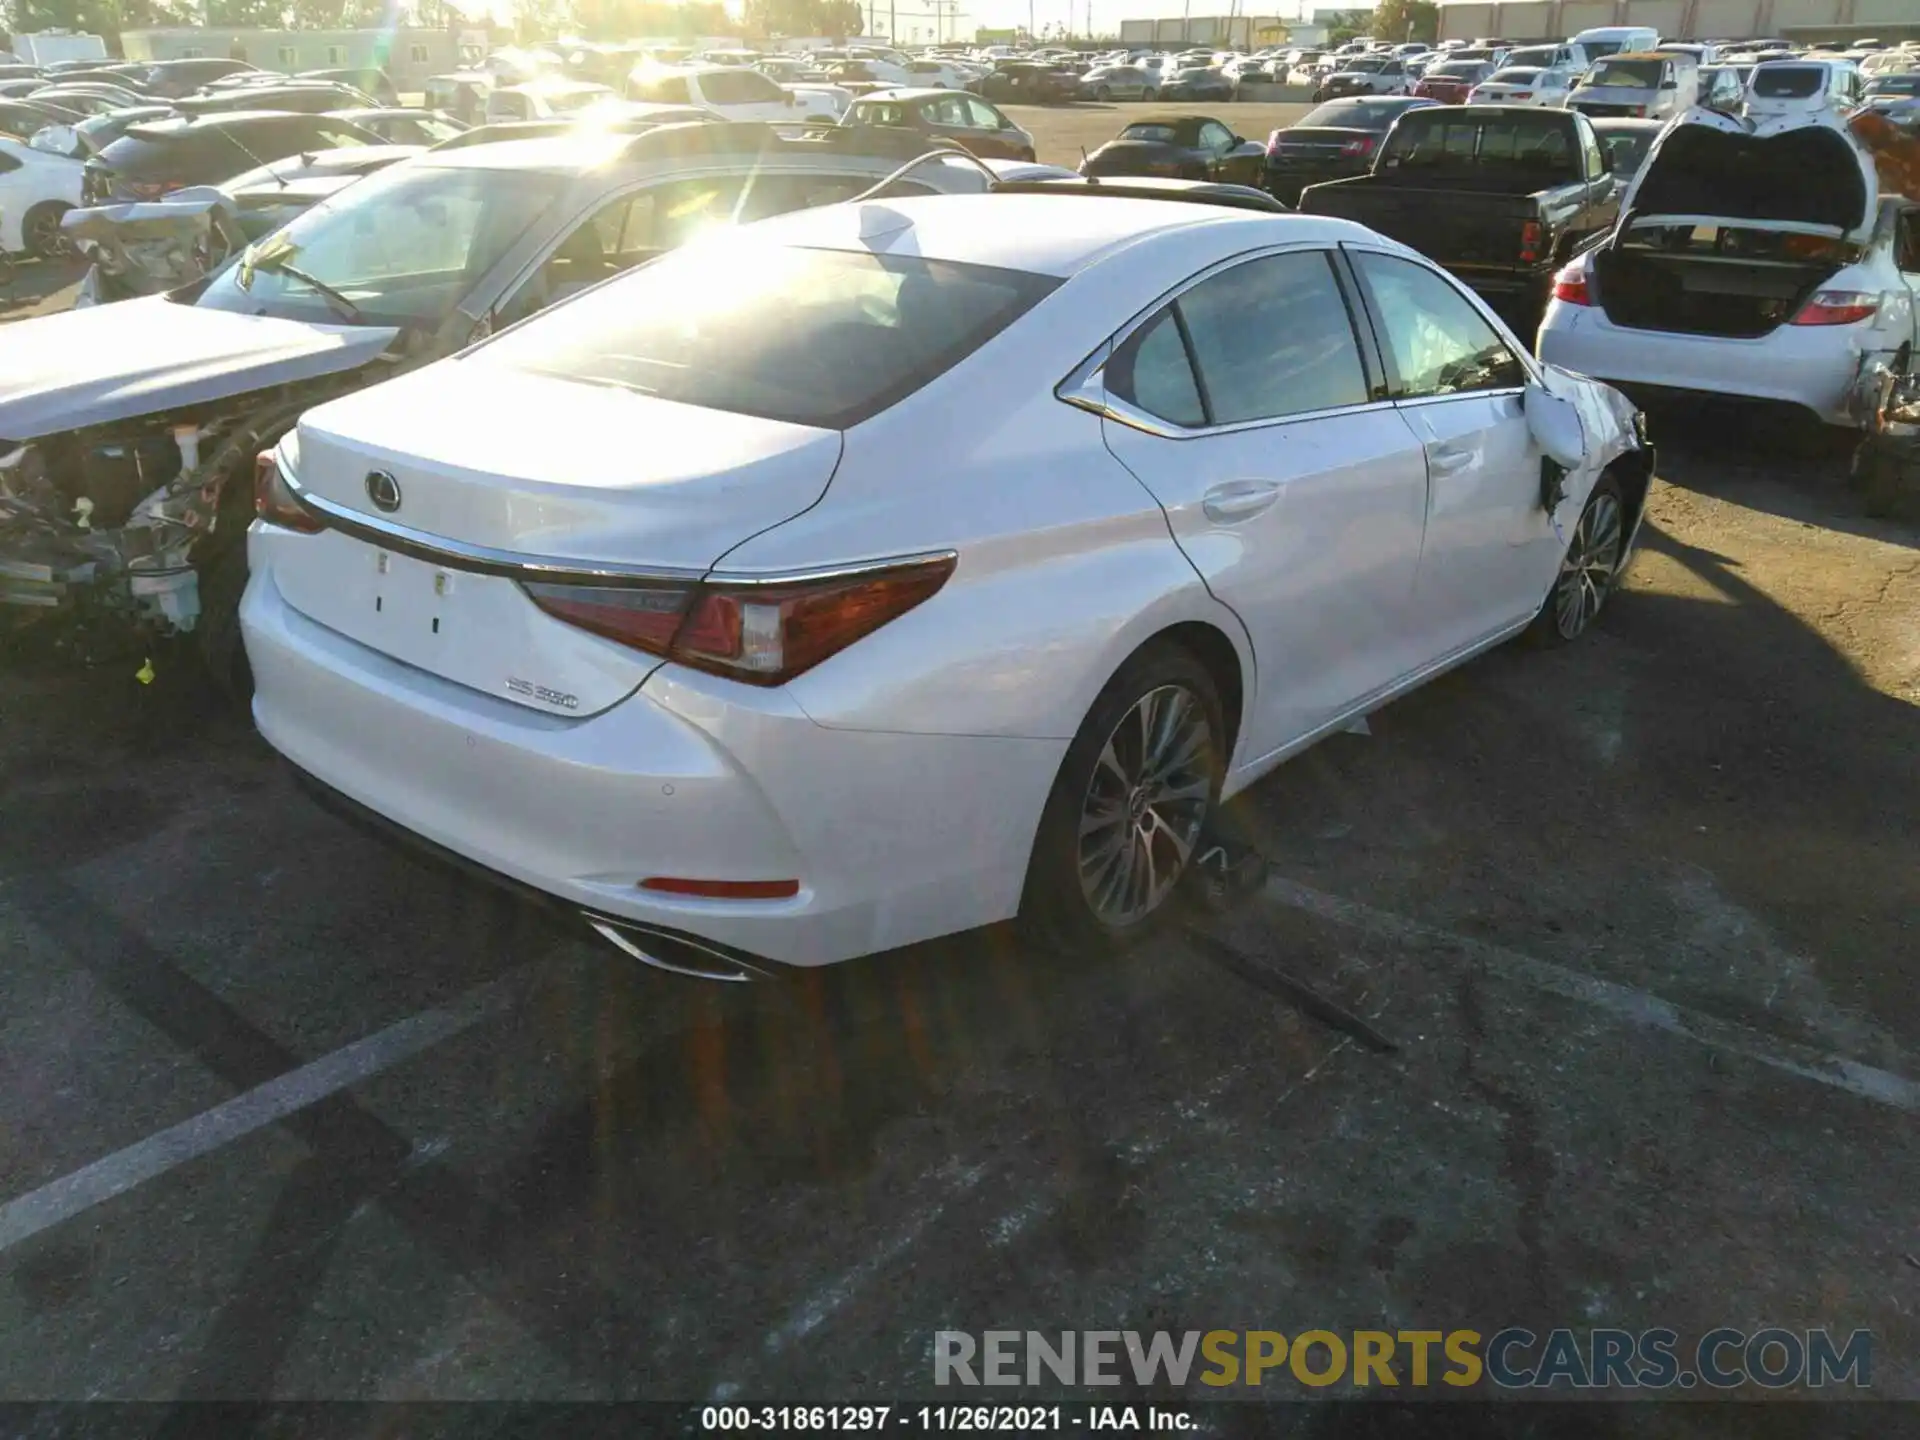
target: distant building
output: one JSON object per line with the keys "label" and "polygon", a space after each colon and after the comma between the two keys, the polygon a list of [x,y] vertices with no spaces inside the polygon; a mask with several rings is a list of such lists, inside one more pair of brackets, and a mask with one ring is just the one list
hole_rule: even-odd
{"label": "distant building", "polygon": [[1359,3],[1349,6],[1303,8],[1294,15],[1181,16],[1123,20],[1120,24],[1120,42],[1129,46],[1164,48],[1192,45],[1251,50],[1275,44],[1312,46],[1324,43],[1328,30],[1343,19],[1348,10],[1372,10],[1372,4]]}
{"label": "distant building", "polygon": [[458,69],[459,54],[455,35],[444,29],[415,28],[336,30],[278,30],[202,27],[130,29],[120,34],[125,59],[154,61],[205,56],[239,58],[262,68],[290,73],[341,68],[384,70],[400,91],[418,90],[428,76]]}
{"label": "distant building", "polygon": [[1613,25],[1651,26],[1667,39],[1702,40],[1777,37],[1806,42],[1831,42],[1871,36],[1887,41],[1920,38],[1920,4],[1915,0],[1439,0],[1441,38],[1566,38],[1582,30]]}

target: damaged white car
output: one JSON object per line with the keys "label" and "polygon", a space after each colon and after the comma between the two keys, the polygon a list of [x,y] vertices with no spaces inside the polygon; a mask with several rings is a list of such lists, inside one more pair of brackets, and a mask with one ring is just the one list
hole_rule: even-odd
{"label": "damaged white car", "polygon": [[1793,406],[1830,424],[1859,426],[1885,372],[1906,370],[1920,335],[1920,197],[1883,194],[1872,150],[1843,119],[1830,113],[1752,121],[1696,108],[1659,137],[1610,237],[1560,270],[1539,332],[1536,352],[1545,360],[1637,390],[1738,397]]}

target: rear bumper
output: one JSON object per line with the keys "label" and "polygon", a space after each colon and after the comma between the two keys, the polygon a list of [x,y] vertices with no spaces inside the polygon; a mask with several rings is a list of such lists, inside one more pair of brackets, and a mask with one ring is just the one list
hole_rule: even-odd
{"label": "rear bumper", "polygon": [[[869,733],[818,726],[788,697],[662,665],[632,696],[580,721],[534,711],[417,670],[305,618],[283,599],[267,566],[257,565],[241,613],[255,683],[254,716],[265,739],[307,776],[434,846],[574,910],[648,925],[789,965],[821,965],[1007,918],[1015,913],[1039,816],[1066,741]],[[797,896],[769,901],[714,900],[639,890],[646,876],[799,880]]]}
{"label": "rear bumper", "polygon": [[[1783,327],[1757,340],[1633,329],[1614,325],[1597,306],[1571,306],[1555,300],[1548,305],[1535,347],[1542,360],[1623,386],[1773,402],[1800,407],[1830,424],[1853,425],[1848,400],[1864,355],[1862,336],[1851,327]],[[1863,333],[1869,343],[1887,338],[1870,330]]]}

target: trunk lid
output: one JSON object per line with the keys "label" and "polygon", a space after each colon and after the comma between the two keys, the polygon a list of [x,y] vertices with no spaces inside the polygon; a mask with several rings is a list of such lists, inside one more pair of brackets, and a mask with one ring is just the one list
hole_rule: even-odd
{"label": "trunk lid", "polygon": [[1301,196],[1301,210],[1352,219],[1418,250],[1442,264],[1519,264],[1523,226],[1530,220],[1539,220],[1539,207],[1531,194],[1519,195],[1454,188],[1443,181],[1427,189],[1413,173],[1376,170],[1370,176],[1309,187]]}
{"label": "trunk lid", "polygon": [[1836,115],[1789,117],[1760,122],[1696,107],[1658,136],[1626,202],[1635,217],[1673,216],[1732,223],[1773,221],[1825,227],[1834,235],[1866,234],[1877,214],[1878,176],[1871,155]]}
{"label": "trunk lid", "polygon": [[[640,683],[660,659],[557,621],[534,606],[512,577],[516,559],[555,569],[658,569],[691,582],[742,541],[805,510],[822,496],[840,457],[839,432],[693,407],[613,388],[454,359],[318,408],[301,419],[293,467],[300,488],[359,522],[406,528],[393,549],[336,531],[276,550],[273,576],[287,602],[309,618],[418,668],[543,711],[588,714],[617,702]],[[375,473],[392,480],[386,509],[374,503]],[[492,575],[461,556],[496,551]]]}

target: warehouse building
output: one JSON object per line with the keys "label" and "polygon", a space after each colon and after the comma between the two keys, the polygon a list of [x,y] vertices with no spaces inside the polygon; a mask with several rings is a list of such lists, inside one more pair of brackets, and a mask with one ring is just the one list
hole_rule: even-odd
{"label": "warehouse building", "polygon": [[131,61],[156,61],[207,56],[241,59],[262,68],[292,73],[325,68],[384,69],[400,91],[419,90],[428,76],[456,69],[459,58],[456,37],[445,29],[414,28],[335,30],[279,30],[207,27],[128,29],[120,34],[124,57]]}
{"label": "warehouse building", "polygon": [[1888,42],[1920,38],[1920,0],[1440,0],[1440,38],[1565,38],[1586,29],[1614,25],[1652,26],[1668,39],[1726,39],[1777,37],[1810,43],[1844,41],[1871,36]]}

